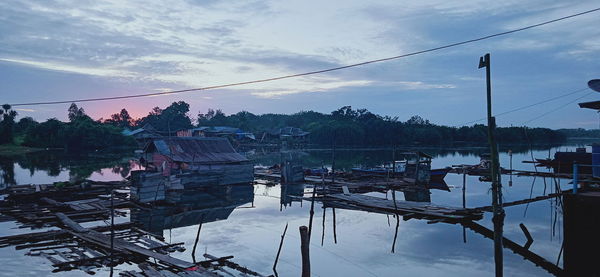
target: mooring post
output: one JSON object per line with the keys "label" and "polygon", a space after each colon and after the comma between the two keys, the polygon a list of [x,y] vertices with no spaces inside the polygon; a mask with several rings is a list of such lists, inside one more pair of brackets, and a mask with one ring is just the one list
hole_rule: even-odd
{"label": "mooring post", "polygon": [[572,193],[575,194],[577,193],[578,185],[578,165],[579,164],[575,163],[573,165],[573,182],[572,180],[573,185],[573,189]]}
{"label": "mooring post", "polygon": [[310,277],[310,267],[309,246],[310,240],[308,232],[308,227],[304,226],[300,226],[299,228],[301,243],[302,268],[302,277]]}
{"label": "mooring post", "polygon": [[332,175],[331,182],[332,184],[335,183],[335,161],[336,143],[336,132],[334,129],[334,133],[332,147]]}
{"label": "mooring post", "polygon": [[202,226],[204,220],[204,216],[202,216],[197,230],[197,233],[194,244],[192,251],[192,258],[194,263],[196,263],[196,256],[195,256],[197,245],[199,241],[199,238]]}
{"label": "mooring post", "polygon": [[490,54],[488,53],[481,57],[480,56],[479,68],[486,68],[487,107],[488,129],[488,141],[490,145],[491,166],[492,192],[493,220],[494,226],[494,244],[495,272],[497,277],[503,276],[503,237],[504,211],[502,207],[502,194],[499,167],[498,151],[495,139],[495,117],[492,116],[491,81],[490,64]]}

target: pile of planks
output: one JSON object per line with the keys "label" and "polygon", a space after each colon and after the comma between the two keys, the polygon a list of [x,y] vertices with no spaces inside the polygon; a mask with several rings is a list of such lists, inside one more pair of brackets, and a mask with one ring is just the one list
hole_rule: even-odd
{"label": "pile of planks", "polygon": [[[55,226],[58,222],[55,213],[60,212],[65,214],[77,222],[88,222],[108,219],[110,215],[111,200],[107,199],[94,198],[64,202],[60,202],[48,197],[42,197],[38,199],[27,201],[4,201],[0,211],[3,215],[8,216],[5,220],[16,220],[21,223],[21,227],[34,227]],[[117,208],[123,208],[135,205],[127,199],[113,199],[112,207]],[[118,211],[116,215],[122,215]]]}

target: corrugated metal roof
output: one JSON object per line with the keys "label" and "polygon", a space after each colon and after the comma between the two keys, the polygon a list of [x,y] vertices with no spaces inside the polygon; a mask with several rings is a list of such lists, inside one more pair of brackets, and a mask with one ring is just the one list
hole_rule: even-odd
{"label": "corrugated metal roof", "polygon": [[235,151],[228,140],[224,138],[184,137],[171,137],[173,138],[156,139],[146,147],[145,152],[157,152],[170,158],[175,161],[192,163],[209,164],[235,163],[249,161],[243,156]]}

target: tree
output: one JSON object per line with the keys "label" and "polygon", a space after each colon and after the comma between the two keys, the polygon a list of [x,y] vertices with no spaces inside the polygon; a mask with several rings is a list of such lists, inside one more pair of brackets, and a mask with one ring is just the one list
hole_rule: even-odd
{"label": "tree", "polygon": [[151,125],[159,131],[164,132],[174,132],[183,129],[192,128],[191,120],[188,115],[189,109],[189,104],[183,101],[178,102],[174,102],[169,106],[163,110],[158,107],[153,108],[151,112],[145,117],[140,119],[137,123],[137,127],[142,127],[147,124]]}
{"label": "tree", "polygon": [[39,124],[37,121],[36,121],[31,117],[22,117],[15,125],[15,135],[22,135],[26,133],[28,129],[33,128]]}
{"label": "tree", "polygon": [[430,124],[429,120],[424,119],[421,117],[417,115],[415,115],[410,118],[410,119],[406,121],[406,124],[413,125],[430,125]]}
{"label": "tree", "polygon": [[8,104],[4,104],[0,110],[0,144],[13,143],[13,136],[15,119],[18,113],[10,108],[12,107]]}
{"label": "tree", "polygon": [[68,109],[68,120],[72,122],[78,119],[83,117],[87,117],[83,108],[79,108],[75,103],[72,103]]}
{"label": "tree", "polygon": [[134,121],[129,114],[127,110],[123,108],[119,113],[112,114],[110,119],[105,120],[104,123],[106,123],[117,127],[124,128],[129,128],[133,126]]}

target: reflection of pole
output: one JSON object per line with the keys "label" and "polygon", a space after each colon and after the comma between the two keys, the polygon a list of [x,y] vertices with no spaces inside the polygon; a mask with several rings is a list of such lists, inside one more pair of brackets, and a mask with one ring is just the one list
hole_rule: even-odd
{"label": "reflection of pole", "polygon": [[513,181],[512,180],[513,167],[512,163],[513,157],[512,150],[509,150],[508,153],[509,153],[510,161],[510,172],[509,179],[510,177],[509,182],[509,187],[512,186]]}
{"label": "reflection of pole", "polygon": [[503,226],[504,214],[502,206],[502,196],[499,170],[498,151],[494,135],[496,126],[495,119],[492,115],[491,84],[490,61],[490,54],[488,53],[480,58],[479,68],[486,67],[487,106],[488,128],[488,141],[490,145],[491,163],[492,194],[493,218],[492,220],[494,224],[494,244],[495,272],[497,277],[503,275],[502,231]]}
{"label": "reflection of pole", "polygon": [[[462,195],[463,208],[466,208],[466,172],[464,164],[462,167],[463,178]],[[463,242],[465,243],[467,242],[466,237],[466,229],[463,225]]]}
{"label": "reflection of pole", "polygon": [[285,236],[285,235],[287,231],[288,226],[287,222],[283,233],[284,234],[282,234],[280,243],[276,257],[273,267],[273,271],[276,272],[276,268],[278,261],[278,259],[280,255],[281,250]]}
{"label": "reflection of pole", "polygon": [[337,244],[336,226],[336,217],[335,208],[332,208],[333,218],[333,231],[334,243]]}
{"label": "reflection of pole", "polygon": [[325,229],[325,220],[326,212],[326,208],[327,207],[323,206],[323,210],[322,225],[322,232],[321,245],[322,247],[324,243]]}
{"label": "reflection of pole", "polygon": [[114,235],[115,237],[114,230],[114,184],[111,184],[111,196],[110,200],[111,210],[111,215],[110,244],[111,248],[110,255],[111,268],[110,275],[112,277],[113,275],[113,264],[114,240]]}

